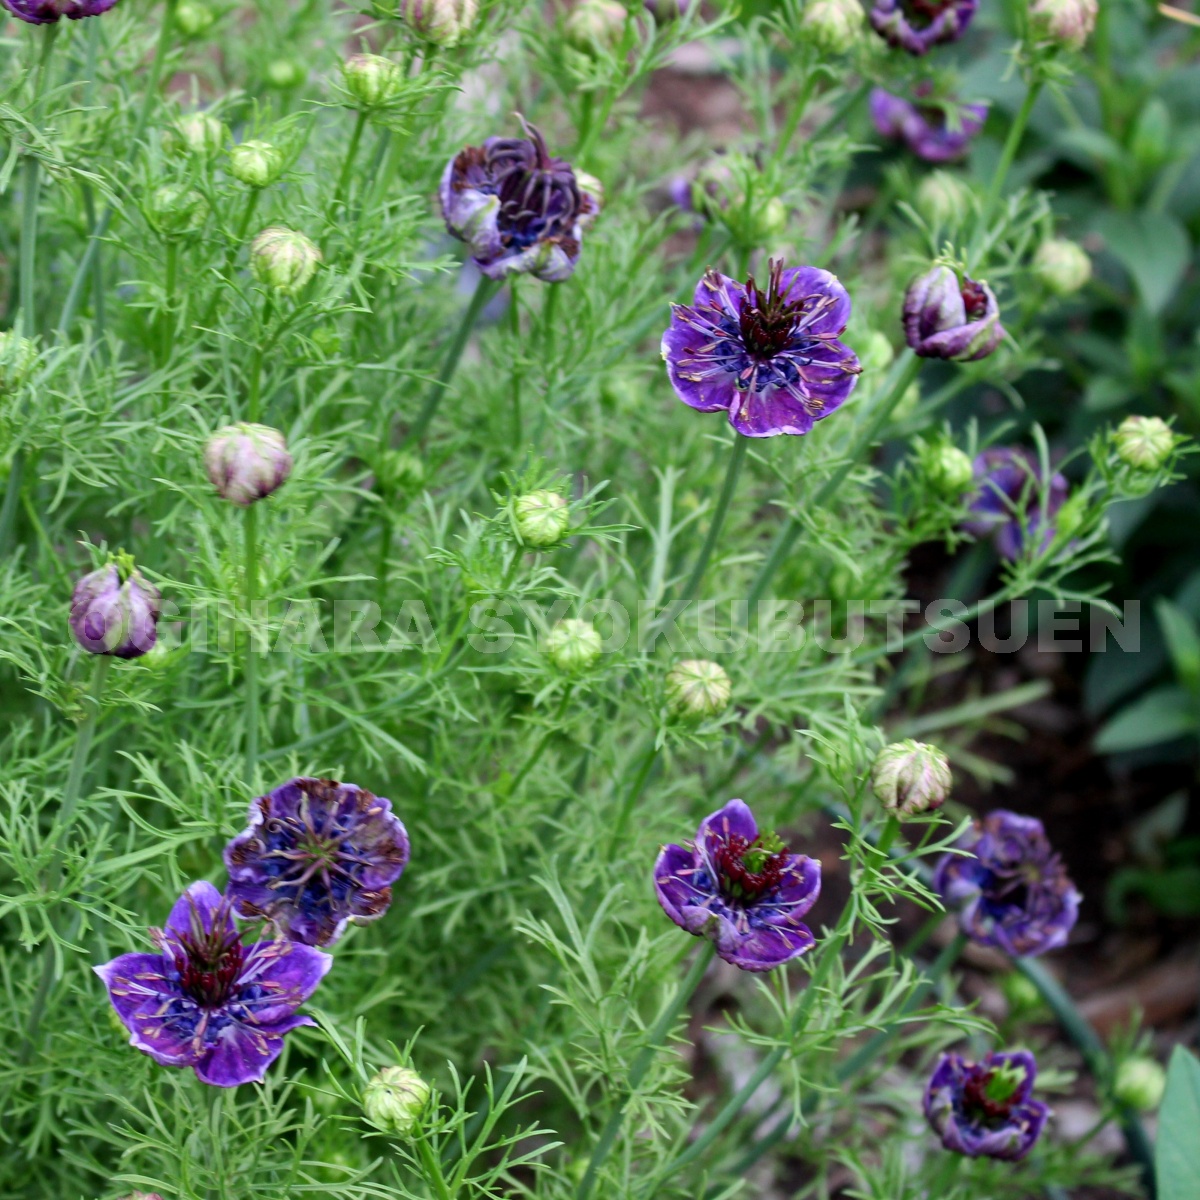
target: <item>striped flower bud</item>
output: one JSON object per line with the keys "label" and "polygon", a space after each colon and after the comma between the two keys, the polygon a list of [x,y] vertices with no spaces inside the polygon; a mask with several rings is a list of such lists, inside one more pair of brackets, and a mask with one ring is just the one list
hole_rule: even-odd
{"label": "striped flower bud", "polygon": [[546,656],[554,666],[564,673],[570,675],[583,673],[595,665],[602,651],[602,639],[590,621],[567,619],[556,624],[547,636],[545,643]]}
{"label": "striped flower bud", "polygon": [[523,542],[532,546],[542,548],[556,545],[562,539],[570,524],[569,508],[564,497],[555,491],[543,489],[519,496],[514,503],[514,523],[517,532]]}
{"label": "striped flower bud", "polygon": [[478,16],[478,0],[401,0],[399,11],[400,18],[423,39],[435,45],[447,47],[455,45],[470,31]]}
{"label": "striped flower bud", "polygon": [[373,1076],[364,1089],[363,1109],[366,1119],[378,1129],[397,1137],[407,1138],[415,1132],[431,1098],[431,1087],[412,1069],[400,1066],[388,1066]]}
{"label": "striped flower bud", "polygon": [[262,231],[251,244],[251,270],[258,282],[286,295],[294,295],[302,290],[312,279],[322,261],[322,255],[317,246],[305,235],[282,226],[272,226]]}
{"label": "striped flower bud", "polygon": [[229,172],[235,179],[251,188],[262,189],[276,181],[282,173],[284,166],[284,155],[278,148],[263,140],[250,140],[235,145],[229,152]]}
{"label": "striped flower bud", "polygon": [[1134,415],[1124,419],[1113,436],[1118,456],[1124,462],[1138,470],[1145,471],[1158,470],[1168,462],[1175,444],[1175,435],[1169,425],[1159,418]]}
{"label": "striped flower bud", "polygon": [[718,663],[708,660],[683,660],[672,667],[665,678],[665,690],[668,709],[677,719],[696,723],[721,715],[729,704],[732,688],[728,674]]}
{"label": "striped flower bud", "polygon": [[951,787],[951,772],[945,755],[936,747],[910,739],[885,746],[879,753],[872,767],[871,780],[874,793],[885,809],[901,819],[920,813],[940,808],[947,798]]}
{"label": "striped flower bud", "polygon": [[404,75],[399,65],[391,60],[375,54],[356,54],[347,59],[342,65],[343,78],[347,90],[362,108],[369,110],[383,106],[395,100],[404,87]]}
{"label": "striped flower bud", "polygon": [[208,441],[204,456],[205,469],[212,485],[223,498],[244,508],[270,495],[286,481],[292,471],[293,463],[283,433],[261,424],[239,423],[219,429]]}

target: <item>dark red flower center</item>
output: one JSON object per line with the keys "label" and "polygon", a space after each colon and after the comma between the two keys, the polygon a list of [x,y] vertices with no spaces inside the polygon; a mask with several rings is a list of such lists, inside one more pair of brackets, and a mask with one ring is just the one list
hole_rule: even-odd
{"label": "dark red flower center", "polygon": [[218,911],[210,929],[206,929],[195,913],[192,928],[186,933],[176,933],[177,946],[173,952],[174,965],[179,973],[181,990],[203,1007],[214,1008],[221,1006],[229,999],[242,971],[245,949],[237,932],[226,928],[224,909]]}
{"label": "dark red flower center", "polygon": [[953,7],[958,0],[902,0],[901,7],[911,24],[918,28],[923,28],[932,23],[945,11]]}
{"label": "dark red flower center", "polygon": [[804,313],[808,297],[787,301],[782,286],[783,260],[770,260],[768,289],[765,293],[760,289],[752,275],[747,278],[746,291],[739,318],[741,336],[747,351],[760,359],[769,359],[788,349],[799,321]]}
{"label": "dark red flower center", "polygon": [[984,1070],[974,1070],[968,1076],[962,1088],[962,1102],[964,1110],[974,1118],[987,1122],[1002,1122],[1008,1119],[1015,1105],[1019,1088],[1024,1081],[1024,1070],[1014,1065]]}
{"label": "dark red flower center", "polygon": [[978,320],[985,316],[988,308],[988,298],[983,285],[965,277],[961,286],[961,295],[963,300],[966,316],[971,320]]}
{"label": "dark red flower center", "polygon": [[740,835],[731,835],[715,850],[714,861],[721,890],[732,899],[747,901],[756,900],[779,886],[787,863],[788,849],[774,833],[762,834],[752,842]]}

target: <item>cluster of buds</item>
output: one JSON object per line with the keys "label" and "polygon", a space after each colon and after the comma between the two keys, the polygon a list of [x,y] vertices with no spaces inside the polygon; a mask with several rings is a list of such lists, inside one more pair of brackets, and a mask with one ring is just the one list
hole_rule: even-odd
{"label": "cluster of buds", "polygon": [[581,674],[591,669],[599,660],[603,644],[599,633],[591,622],[578,619],[565,619],[555,625],[545,639],[545,653],[548,660],[560,671],[568,675]]}
{"label": "cluster of buds", "polygon": [[72,634],[79,646],[90,654],[129,659],[140,657],[154,648],[157,638],[157,623],[161,614],[161,596],[159,590],[140,573],[129,554],[118,553],[104,566],[84,576],[75,586],[70,603],[69,622]]}
{"label": "cluster of buds", "polygon": [[400,0],[399,17],[423,40],[437,46],[448,47],[455,46],[470,30],[478,17],[478,0]]}
{"label": "cluster of buds", "polygon": [[874,761],[871,773],[872,788],[876,797],[887,811],[901,819],[940,808],[949,796],[952,782],[949,764],[943,752],[935,746],[909,739],[882,747]]}
{"label": "cluster of buds", "polygon": [[570,515],[568,503],[562,495],[555,491],[547,489],[540,489],[517,497],[513,506],[513,519],[515,530],[523,543],[538,548],[547,548],[557,545],[567,533],[570,525]]}
{"label": "cluster of buds", "polygon": [[1175,446],[1176,436],[1169,425],[1159,418],[1134,415],[1125,418],[1112,436],[1114,441],[1118,457],[1125,463],[1136,470],[1148,472],[1159,470],[1169,462]]}
{"label": "cluster of buds", "polygon": [[396,1137],[408,1138],[415,1132],[431,1098],[431,1087],[411,1068],[388,1065],[371,1078],[364,1089],[362,1104],[364,1115],[369,1123],[381,1131]]}
{"label": "cluster of buds", "polygon": [[252,274],[259,283],[285,295],[295,295],[304,289],[314,276],[323,259],[320,250],[306,235],[282,226],[271,226],[261,232],[252,242],[250,253]]}
{"label": "cluster of buds", "polygon": [[720,716],[727,709],[732,693],[732,685],[728,674],[718,663],[708,660],[683,660],[673,666],[665,677],[665,693],[668,710],[676,719],[689,723],[697,723]]}
{"label": "cluster of buds", "polygon": [[164,134],[164,145],[169,152],[182,156],[189,154],[203,161],[210,161],[218,155],[226,143],[228,132],[223,122],[209,113],[197,112],[182,118],[175,127],[168,129]]}
{"label": "cluster of buds", "polygon": [[272,494],[287,480],[294,466],[283,433],[261,424],[239,423],[219,429],[207,442],[204,458],[206,472],[211,483],[221,497],[244,508]]}
{"label": "cluster of buds", "polygon": [[1098,11],[1098,0],[1033,0],[1028,11],[1030,31],[1035,40],[1056,45],[1073,50],[1081,49],[1095,28]]}
{"label": "cluster of buds", "polygon": [[276,181],[282,173],[285,165],[285,156],[279,148],[263,140],[253,139],[235,145],[229,152],[229,172],[232,177],[247,186],[256,189],[266,188]]}
{"label": "cluster of buds", "polygon": [[1045,287],[1056,295],[1062,297],[1075,293],[1085,286],[1091,277],[1092,271],[1091,260],[1081,246],[1071,240],[1054,238],[1043,241],[1035,253],[1032,264],[1033,273]]}
{"label": "cluster of buds", "polygon": [[379,55],[371,54],[356,54],[347,59],[342,65],[343,80],[348,93],[363,110],[370,111],[386,106],[396,100],[404,85],[404,76],[399,64]]}

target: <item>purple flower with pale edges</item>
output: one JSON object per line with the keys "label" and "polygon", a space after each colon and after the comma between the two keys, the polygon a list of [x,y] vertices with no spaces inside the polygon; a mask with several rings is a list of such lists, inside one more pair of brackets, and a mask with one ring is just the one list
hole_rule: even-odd
{"label": "purple flower with pale edges", "polygon": [[526,124],[527,138],[489,138],[481,146],[466,146],[446,166],[438,192],[442,211],[449,232],[469,245],[475,263],[487,277],[499,280],[510,274],[529,273],[546,282],[562,282],[572,275],[580,257],[583,233],[600,211],[599,201],[581,187],[569,162],[550,156],[541,132]]}
{"label": "purple flower with pale edges", "polygon": [[875,0],[868,15],[871,27],[893,47],[905,50],[915,56],[922,56],[936,45],[956,41],[965,33],[977,10],[979,0]]}
{"label": "purple flower with pale edges", "polygon": [[771,261],[767,291],[761,290],[751,275],[745,285],[710,269],[696,286],[692,305],[673,305],[671,322],[660,345],[671,383],[680,400],[700,412],[727,412],[733,429],[746,437],[770,437],[780,434],[803,435],[847,400],[862,369],[854,352],[838,340],[849,319],[852,302],[835,275],[811,266],[785,268],[781,261]]}
{"label": "purple flower with pale edges", "polygon": [[820,892],[820,864],[807,856],[792,854],[774,833],[760,834],[752,812],[742,800],[736,798],[702,821],[693,845],[665,845],[655,864],[654,879],[658,900],[671,920],[693,935],[709,937],[721,958],[742,970],[767,972],[807,952],[814,944],[813,932],[800,920],[812,907]]}
{"label": "purple flower with pale edges", "polygon": [[968,1063],[959,1055],[951,1052],[941,1057],[926,1087],[923,1104],[926,1117],[946,1149],[971,1157],[988,1157],[1008,1161],[1023,1160],[1040,1135],[1050,1111],[1046,1103],[1030,1098],[1038,1070],[1033,1055],[1025,1051],[989,1053],[977,1064]]}
{"label": "purple flower with pale edges", "polygon": [[130,659],[142,656],[153,648],[157,639],[157,622],[161,614],[161,594],[138,570],[129,555],[121,553],[106,565],[82,577],[73,588],[68,624],[76,641],[87,653]]}
{"label": "purple flower with pale edges", "polygon": [[230,878],[227,893],[239,915],[264,918],[276,924],[290,939],[310,945],[329,945],[337,940],[350,920],[361,923],[383,916],[392,899],[391,885],[399,878],[409,861],[410,845],[404,824],[391,811],[391,803],[353,784],[303,777],[291,780],[250,804],[248,828],[225,846],[224,859]]}
{"label": "purple flower with pale edges", "polygon": [[986,283],[958,275],[950,266],[939,264],[909,284],[903,303],[902,318],[907,345],[919,356],[959,361],[974,361],[992,354],[1004,336],[995,295]]}
{"label": "purple flower with pale edges", "polygon": [[874,125],[882,136],[903,141],[911,152],[928,162],[941,163],[957,160],[965,155],[971,140],[983,126],[989,110],[984,104],[959,104],[949,109],[946,104],[920,103],[930,94],[929,84],[919,84],[915,90],[916,103],[878,88],[873,89],[869,98],[869,109]]}
{"label": "purple flower with pale edges", "polygon": [[1062,473],[1054,472],[1044,488],[1038,461],[1028,449],[1016,447],[994,447],[979,453],[974,462],[976,489],[970,504],[971,517],[963,527],[978,538],[994,534],[997,551],[1010,562],[1020,557],[1028,537],[1037,543],[1039,552],[1044,551],[1056,535],[1055,518],[1067,498],[1069,485]]}
{"label": "purple flower with pale edges", "polygon": [[1080,898],[1059,855],[1055,853],[1039,820],[998,809],[983,818],[957,847],[962,853],[944,855],[935,872],[934,885],[949,909],[957,909],[961,931],[977,943],[997,947],[1014,957],[1033,956],[1064,945],[1077,919]]}
{"label": "purple flower with pale edges", "polygon": [[313,993],[333,962],[333,957],[311,947],[281,939],[244,945],[232,919],[229,902],[208,882],[193,883],[173,906],[165,928],[151,931],[158,950],[153,953],[128,953],[93,969],[106,985],[112,1006],[130,1033],[130,1043],[162,1065],[193,1068],[201,1082],[226,1088],[261,1080],[282,1049],[284,1034],[314,1021],[295,1012]]}
{"label": "purple flower with pale edges", "polygon": [[73,21],[101,15],[112,9],[119,0],[0,0],[3,5],[12,15],[25,22],[33,24],[54,24],[64,17]]}

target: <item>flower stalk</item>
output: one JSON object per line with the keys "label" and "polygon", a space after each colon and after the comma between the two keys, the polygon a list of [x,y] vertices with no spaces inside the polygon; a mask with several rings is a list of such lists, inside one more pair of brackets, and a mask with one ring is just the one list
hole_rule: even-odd
{"label": "flower stalk", "polygon": [[246,653],[244,672],[245,694],[245,783],[253,788],[258,762],[259,724],[259,688],[255,620],[258,584],[257,513],[255,504],[249,504],[244,511],[244,591],[247,620]]}

